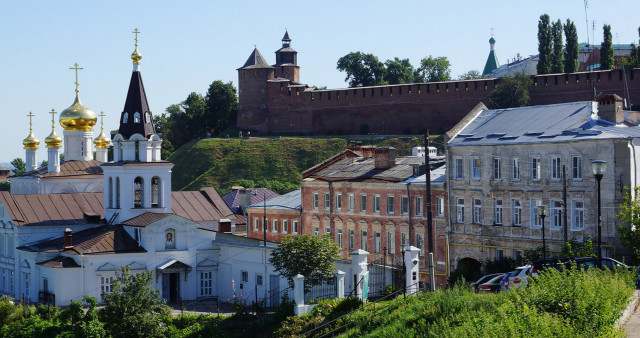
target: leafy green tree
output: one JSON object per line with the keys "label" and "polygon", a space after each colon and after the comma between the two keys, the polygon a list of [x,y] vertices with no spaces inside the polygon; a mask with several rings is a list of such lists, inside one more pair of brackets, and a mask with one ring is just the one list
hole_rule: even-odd
{"label": "leafy green tree", "polygon": [[308,235],[288,236],[284,237],[279,246],[271,252],[271,256],[269,261],[280,274],[288,279],[289,285],[293,289],[294,283],[293,277],[299,274],[305,276],[305,289],[311,288],[311,280],[317,278],[328,277],[334,269],[333,265],[335,260],[339,259],[339,249],[338,244],[335,244],[328,233],[321,237]]}
{"label": "leafy green tree", "polygon": [[573,238],[569,241],[563,244],[561,248],[561,257],[595,257],[596,250],[594,249],[593,242],[589,237],[585,237],[582,242],[578,242],[577,239]]}
{"label": "leafy green tree", "polygon": [[48,160],[43,160],[40,165],[40,167],[44,167],[48,166]]}
{"label": "leafy green tree", "polygon": [[120,272],[116,272],[116,278],[113,284],[113,293],[104,295],[105,307],[98,312],[104,327],[111,336],[126,337],[157,337],[162,336],[165,329],[161,324],[162,318],[170,315],[170,309],[160,295],[160,291],[153,287],[153,274],[149,271],[138,273],[131,273],[126,265]]}
{"label": "leafy green tree", "polygon": [[578,63],[579,47],[577,31],[575,24],[568,18],[566,23],[564,26],[564,30],[566,42],[566,45],[564,53],[564,72],[569,73],[578,72]]}
{"label": "leafy green tree", "polygon": [[345,81],[348,82],[350,87],[371,86],[387,84],[384,80],[386,69],[383,63],[373,54],[367,54],[360,52],[352,52],[338,59],[337,66],[338,70],[346,73]]}
{"label": "leafy green tree", "polygon": [[169,124],[169,117],[166,112],[161,114],[153,116],[153,122],[156,133],[160,134],[163,139],[161,147],[161,158],[166,160],[175,150],[172,143],[170,139],[171,133],[168,128]]}
{"label": "leafy green tree", "polygon": [[620,241],[630,252],[632,264],[636,265],[640,264],[640,200],[638,197],[640,193],[640,187],[635,187],[634,189],[635,199],[630,196],[628,188],[625,188],[626,193],[624,197],[624,201],[620,206],[620,210],[617,216],[617,218],[625,224],[618,226],[618,232],[620,237]]}
{"label": "leafy green tree", "polygon": [[23,173],[26,171],[26,164],[22,158],[16,158],[10,162],[14,169],[12,170],[14,174],[18,174]]}
{"label": "leafy green tree", "polygon": [[446,57],[434,57],[430,56],[421,60],[420,67],[416,69],[414,76],[414,82],[432,82],[451,81],[450,69],[451,65]]}
{"label": "leafy green tree", "polygon": [[482,74],[477,70],[470,70],[458,76],[458,80],[467,80],[478,79],[482,78]]}
{"label": "leafy green tree", "polygon": [[563,43],[563,26],[561,20],[558,20],[552,24],[551,28],[553,43],[553,51],[551,63],[551,73],[562,73],[564,69],[564,63],[563,56],[564,58]]}
{"label": "leafy green tree", "polygon": [[549,74],[551,71],[551,62],[552,40],[552,36],[550,24],[550,20],[549,15],[544,14],[540,16],[540,18],[538,25],[538,42],[539,60],[537,66],[537,73],[540,75],[545,74]]}
{"label": "leafy green tree", "polygon": [[386,71],[384,79],[388,84],[404,84],[413,82],[414,68],[411,64],[408,58],[404,59],[400,59],[396,57],[392,60],[385,61]]}
{"label": "leafy green tree", "polygon": [[529,88],[532,84],[532,81],[530,77],[522,73],[518,73],[512,77],[504,77],[500,79],[501,81],[495,89],[489,94],[488,98],[491,108],[495,109],[502,108],[510,108],[528,106],[530,99]]}
{"label": "leafy green tree", "polygon": [[213,128],[215,135],[218,135],[225,129],[236,122],[238,107],[238,99],[236,89],[231,81],[226,83],[217,79],[210,85],[205,97],[206,111],[205,121],[204,121],[209,133]]}
{"label": "leafy green tree", "polygon": [[[631,49],[629,57],[625,59],[625,61],[624,65],[627,67],[632,68],[636,68],[640,67],[640,44],[632,43],[632,49]],[[638,30],[639,36],[640,34],[640,28],[639,26]]]}
{"label": "leafy green tree", "polygon": [[603,41],[601,45],[600,58],[601,70],[608,70],[614,68],[614,50],[612,44],[612,39],[611,26],[605,24],[603,27]]}

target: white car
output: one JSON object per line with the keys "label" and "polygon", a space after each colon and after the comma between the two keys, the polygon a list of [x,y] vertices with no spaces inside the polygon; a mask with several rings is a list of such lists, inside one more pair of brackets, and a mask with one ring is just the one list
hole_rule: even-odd
{"label": "white car", "polygon": [[527,276],[531,275],[533,269],[533,265],[526,265],[516,268],[515,272],[509,278],[509,288],[516,288],[528,285],[528,281]]}

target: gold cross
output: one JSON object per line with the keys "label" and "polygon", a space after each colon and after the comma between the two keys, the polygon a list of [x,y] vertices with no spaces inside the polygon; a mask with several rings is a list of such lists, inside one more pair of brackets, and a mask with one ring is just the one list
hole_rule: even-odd
{"label": "gold cross", "polygon": [[137,37],[140,32],[136,27],[132,33],[136,34],[135,35],[135,45],[137,48],[138,44],[138,39]]}
{"label": "gold cross", "polygon": [[101,132],[103,129],[103,117],[107,115],[104,114],[104,112],[100,112],[100,113],[101,114],[97,115],[101,117]]}
{"label": "gold cross", "polygon": [[31,111],[27,116],[29,117],[30,121],[29,120],[30,126],[30,131],[32,131],[32,117],[35,116]]}
{"label": "gold cross", "polygon": [[76,63],[75,62],[74,67],[70,67],[69,69],[75,70],[75,82],[74,82],[76,86],[75,92],[78,93],[79,91],[78,74],[78,70],[82,70],[84,68],[80,68],[78,64]]}
{"label": "gold cross", "polygon": [[56,127],[55,126],[55,119],[54,117],[57,112],[56,113],[54,109],[52,109],[51,112],[49,112],[52,116],[52,128]]}

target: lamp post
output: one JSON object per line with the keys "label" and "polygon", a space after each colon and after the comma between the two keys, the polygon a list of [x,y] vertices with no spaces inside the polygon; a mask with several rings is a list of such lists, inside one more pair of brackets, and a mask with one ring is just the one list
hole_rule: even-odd
{"label": "lamp post", "polygon": [[541,223],[542,225],[542,236],[543,256],[543,260],[546,260],[546,244],[545,233],[544,220],[546,216],[548,207],[545,205],[539,205],[538,208],[538,212],[540,217],[542,221]]}
{"label": "lamp post", "polygon": [[404,290],[404,298],[406,298],[406,272],[405,255],[405,245],[404,243],[400,244],[403,266],[402,273],[403,271]]}
{"label": "lamp post", "polygon": [[601,244],[602,246],[601,235],[602,224],[601,215],[601,180],[605,171],[607,166],[607,162],[602,160],[592,160],[592,169],[594,176],[597,181],[598,196],[597,199],[597,206],[598,216],[597,220],[598,250],[598,266],[601,270],[602,266],[602,251]]}

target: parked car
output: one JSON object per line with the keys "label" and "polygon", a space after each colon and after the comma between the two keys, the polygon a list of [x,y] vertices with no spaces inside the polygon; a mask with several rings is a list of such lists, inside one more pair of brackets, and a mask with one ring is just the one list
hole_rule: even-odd
{"label": "parked car", "polygon": [[479,285],[479,289],[478,287],[479,292],[499,292],[502,286],[502,282],[503,278],[508,274],[499,274],[488,281],[484,283]]}
{"label": "parked car", "polygon": [[514,273],[510,276],[509,285],[512,288],[516,288],[528,285],[528,281],[527,276],[530,276],[533,270],[533,265],[526,265],[517,268],[513,271]]}
{"label": "parked car", "polygon": [[482,284],[487,282],[493,278],[499,275],[502,275],[502,273],[496,273],[494,274],[490,274],[483,276],[479,279],[473,284],[472,283],[471,289],[472,291],[477,292],[479,291],[479,286]]}
{"label": "parked car", "polygon": [[505,291],[509,290],[511,277],[516,275],[517,271],[512,271],[510,272],[505,274],[501,280],[500,282],[500,286],[499,291]]}
{"label": "parked car", "polygon": [[[537,276],[538,272],[547,268],[555,268],[559,270],[570,268],[572,263],[575,262],[577,266],[586,269],[594,267],[598,267],[598,257],[583,257],[569,258],[563,257],[561,258],[553,258],[545,260],[540,260],[533,263],[533,269],[531,273],[532,275]],[[630,270],[634,270],[636,269],[614,259],[606,257],[602,257],[602,268],[614,269],[616,267],[621,267]]]}

